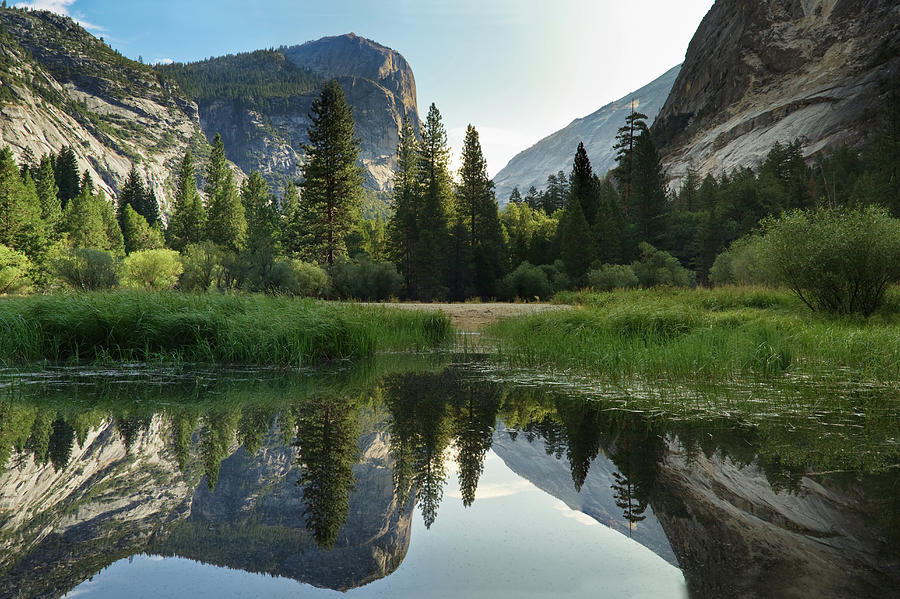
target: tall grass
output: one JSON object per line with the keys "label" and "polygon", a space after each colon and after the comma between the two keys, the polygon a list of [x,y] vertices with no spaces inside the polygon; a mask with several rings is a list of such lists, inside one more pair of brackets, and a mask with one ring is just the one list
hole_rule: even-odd
{"label": "tall grass", "polygon": [[451,336],[450,319],[443,314],[390,310],[384,308],[321,302],[307,299],[243,295],[201,295],[123,291],[108,293],[87,293],[13,298],[0,301],[0,360],[7,365],[40,362],[143,361],[147,360],[285,366],[301,366],[335,359],[371,356],[379,351],[422,348],[447,341]]}
{"label": "tall grass", "polygon": [[787,292],[736,287],[711,290],[684,290],[664,289],[568,294],[559,299],[582,306],[576,310],[552,312],[501,321],[486,332],[496,339],[502,356],[515,364],[542,365],[578,370],[614,379],[633,377],[724,380],[738,376],[771,378],[788,374],[849,376],[881,381],[900,381],[900,315],[888,308],[870,319],[822,316],[811,312]]}

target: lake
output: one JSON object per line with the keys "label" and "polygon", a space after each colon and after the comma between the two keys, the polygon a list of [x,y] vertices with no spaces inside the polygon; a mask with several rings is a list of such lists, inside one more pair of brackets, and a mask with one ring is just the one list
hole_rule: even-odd
{"label": "lake", "polygon": [[741,384],[696,390],[662,388],[659,401],[647,401],[651,388],[613,388],[569,377],[504,369],[472,356],[385,356],[375,361],[307,371],[152,368],[139,364],[109,370],[50,368],[30,374],[3,372],[0,397],[0,598],[80,597],[502,597],[886,597],[900,589],[900,406],[896,392],[886,387],[823,387],[795,381],[783,387]]}

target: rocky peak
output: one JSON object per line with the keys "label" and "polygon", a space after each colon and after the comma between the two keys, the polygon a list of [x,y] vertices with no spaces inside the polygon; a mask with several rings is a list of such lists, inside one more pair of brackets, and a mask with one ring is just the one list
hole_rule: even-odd
{"label": "rocky peak", "polygon": [[872,115],[880,110],[890,89],[900,77],[900,6],[893,0],[718,0],[702,21],[689,46],[681,72],[653,127],[671,177],[678,180],[691,163],[703,173],[720,173],[741,166],[757,166],[773,143],[802,139],[807,155],[864,138]]}

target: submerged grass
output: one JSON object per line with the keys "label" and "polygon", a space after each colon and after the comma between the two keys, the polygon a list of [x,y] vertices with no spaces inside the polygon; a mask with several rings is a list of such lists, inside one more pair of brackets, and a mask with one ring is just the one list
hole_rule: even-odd
{"label": "submerged grass", "polygon": [[896,291],[892,291],[886,308],[871,318],[847,317],[836,318],[812,313],[789,293],[759,288],[732,288],[684,290],[664,289],[565,294],[557,300],[580,305],[580,309],[539,314],[497,322],[486,332],[498,340],[499,353],[507,360],[518,365],[542,365],[576,370],[613,379],[654,378],[689,380],[727,380],[737,376],[771,378],[787,375],[830,376],[884,382],[900,382],[900,311],[895,311]]}
{"label": "submerged grass", "polygon": [[12,298],[0,301],[0,362],[9,365],[42,362],[98,362],[147,361],[286,366],[303,366],[335,359],[367,357],[379,351],[425,348],[451,339],[450,318],[439,313],[390,310],[380,307],[330,303],[305,299],[251,295],[201,295],[122,291],[109,293],[85,293]]}

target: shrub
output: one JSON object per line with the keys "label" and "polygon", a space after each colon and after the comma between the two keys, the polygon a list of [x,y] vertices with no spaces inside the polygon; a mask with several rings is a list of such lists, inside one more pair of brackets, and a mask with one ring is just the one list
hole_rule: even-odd
{"label": "shrub", "polygon": [[571,280],[566,273],[562,260],[557,260],[551,265],[546,264],[540,266],[541,270],[545,273],[550,283],[553,293],[571,288]]}
{"label": "shrub", "polygon": [[169,249],[152,249],[133,252],[124,259],[122,267],[122,280],[123,286],[151,291],[172,290],[175,286],[184,270],[179,253]]}
{"label": "shrub", "polygon": [[201,243],[188,245],[184,250],[182,257],[183,272],[179,281],[179,289],[186,291],[207,291],[218,281],[222,274],[221,251],[213,242],[206,241]]}
{"label": "shrub", "polygon": [[52,259],[51,266],[54,273],[61,281],[74,289],[88,291],[110,289],[116,286],[118,282],[115,256],[112,252],[89,248],[73,248],[66,253]]}
{"label": "shrub", "polygon": [[587,275],[589,286],[597,290],[604,291],[610,291],[614,289],[623,289],[637,287],[639,283],[638,279],[630,265],[623,265],[603,264],[600,268],[596,269],[590,270]]}
{"label": "shrub", "polygon": [[501,296],[509,300],[518,298],[526,300],[550,298],[553,291],[547,272],[541,267],[532,265],[527,261],[521,263],[518,267],[501,280]]}
{"label": "shrub", "polygon": [[694,284],[695,276],[693,272],[681,266],[677,259],[669,253],[655,248],[651,245],[645,242],[639,245],[641,256],[640,260],[631,264],[631,268],[636,276],[641,286],[650,287],[661,285],[678,286],[689,286]]}
{"label": "shrub", "polygon": [[900,280],[900,220],[891,218],[883,207],[870,206],[862,209],[846,210],[821,209],[814,211],[795,211],[763,221],[761,261],[779,281],[795,292],[809,308],[841,314],[857,313],[870,316],[883,301],[888,284]]}
{"label": "shrub", "polygon": [[331,286],[331,282],[327,273],[317,266],[294,259],[280,258],[274,262],[272,269],[269,275],[269,289],[273,292],[306,297],[322,297],[328,294]]}
{"label": "shrub", "polygon": [[768,270],[762,259],[762,240],[759,235],[751,234],[734,241],[728,249],[717,256],[710,270],[709,277],[712,285],[725,285],[730,284],[745,285],[768,284],[773,282],[772,274]]}
{"label": "shrub", "polygon": [[363,256],[358,262],[349,262],[334,264],[331,269],[331,277],[334,288],[340,297],[372,301],[384,300],[399,295],[403,287],[404,280],[397,270],[395,265],[389,262],[373,262]]}
{"label": "shrub", "polygon": [[0,294],[7,294],[20,292],[26,290],[30,283],[28,272],[31,266],[30,262],[25,254],[8,247],[4,245],[0,244]]}

